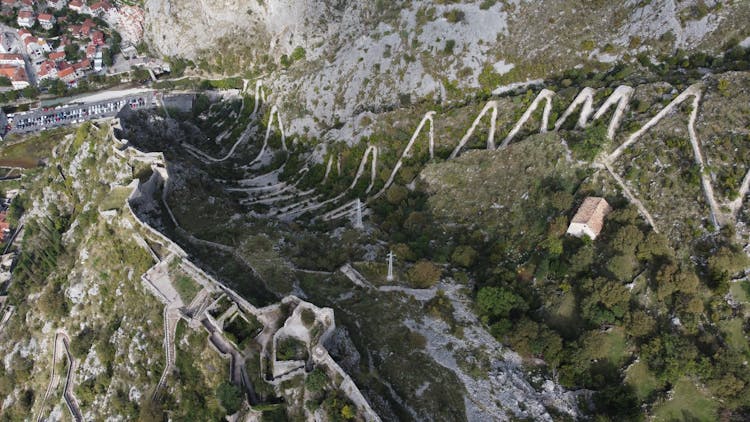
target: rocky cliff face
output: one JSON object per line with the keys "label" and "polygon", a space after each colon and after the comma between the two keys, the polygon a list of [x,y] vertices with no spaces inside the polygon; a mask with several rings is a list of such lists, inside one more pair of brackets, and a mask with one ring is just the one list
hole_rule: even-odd
{"label": "rocky cliff face", "polygon": [[[530,80],[575,67],[595,70],[620,59],[632,60],[637,53],[664,54],[679,48],[717,52],[730,39],[741,41],[750,35],[750,29],[744,24],[750,14],[748,2],[682,1],[669,0],[613,2],[583,2],[564,0],[538,2],[516,1],[466,1],[458,2],[408,1],[348,2],[341,0],[285,0],[277,1],[237,0],[185,2],[177,0],[147,0],[147,38],[155,50],[165,55],[190,58],[212,73],[238,74],[248,72],[265,74],[265,83],[273,87],[275,103],[284,103],[292,132],[319,134],[321,129],[345,121],[362,112],[383,110],[426,98],[442,101],[457,99],[477,90],[491,91],[504,84]],[[299,46],[305,51],[305,59],[282,59]]]}
{"label": "rocky cliff face", "polygon": [[221,49],[222,43],[231,42],[256,47],[259,53],[272,52],[282,54],[291,52],[295,46],[309,46],[323,41],[328,34],[341,19],[342,1],[299,1],[293,0],[265,2],[254,0],[237,0],[186,2],[170,0],[157,0],[146,2],[148,38],[156,50],[165,55],[194,59]]}

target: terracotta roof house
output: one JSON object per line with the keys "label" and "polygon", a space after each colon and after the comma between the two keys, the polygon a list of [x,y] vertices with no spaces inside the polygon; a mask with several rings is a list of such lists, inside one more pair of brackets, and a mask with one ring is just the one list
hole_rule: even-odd
{"label": "terracotta roof house", "polygon": [[10,65],[0,65],[0,76],[4,76],[11,80],[14,89],[22,89],[29,86],[29,82],[28,77],[23,67],[21,67]]}
{"label": "terracotta roof house", "polygon": [[45,13],[41,13],[43,14],[39,14],[38,19],[40,24],[43,28],[48,30],[53,28],[55,22],[55,18],[53,15]]}
{"label": "terracotta roof house", "polygon": [[104,34],[102,31],[96,30],[91,35],[91,39],[93,44],[97,46],[100,46],[105,44],[104,38]]}
{"label": "terracotta roof house", "polygon": [[84,3],[80,0],[73,0],[68,3],[68,5],[70,9],[80,13],[84,7]]}
{"label": "terracotta roof house", "polygon": [[88,58],[92,58],[95,56],[96,52],[96,46],[93,44],[89,44],[86,48],[86,57]]}
{"label": "terracotta roof house", "polygon": [[59,61],[65,59],[66,53],[63,51],[54,51],[49,54],[48,58],[54,61]]}
{"label": "terracotta roof house", "polygon": [[41,80],[49,78],[57,78],[57,69],[55,64],[52,60],[47,60],[41,64],[37,73],[37,78]]}
{"label": "terracotta roof house", "polygon": [[107,12],[113,8],[110,4],[104,1],[100,1],[90,6],[91,11],[95,14],[100,15],[106,12]]}
{"label": "terracotta roof house", "polygon": [[72,65],[73,69],[78,72],[82,72],[91,68],[91,61],[87,58],[86,58]]}
{"label": "terracotta roof house", "polygon": [[19,36],[22,40],[32,35],[30,31],[27,29],[23,28],[18,30],[18,34]]}
{"label": "terracotta roof house", "polygon": [[5,53],[7,54],[0,54],[0,64],[5,64],[17,66],[24,66],[24,60],[22,55],[16,54],[11,54]]}
{"label": "terracotta roof house", "polygon": [[604,218],[612,209],[604,198],[598,197],[587,197],[581,205],[573,218],[569,227],[567,233],[577,237],[587,236],[593,240],[600,234],[604,224]]}
{"label": "terracotta roof house", "polygon": [[75,70],[72,66],[64,69],[59,70],[57,76],[62,80],[68,83],[71,83],[75,81]]}
{"label": "terracotta roof house", "polygon": [[33,26],[36,20],[36,18],[33,12],[28,10],[22,10],[18,12],[17,22],[19,26],[25,27],[29,28]]}

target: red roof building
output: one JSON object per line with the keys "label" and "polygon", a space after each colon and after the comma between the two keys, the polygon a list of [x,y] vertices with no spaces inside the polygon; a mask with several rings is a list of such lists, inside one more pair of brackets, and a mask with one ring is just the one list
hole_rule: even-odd
{"label": "red roof building", "polygon": [[46,29],[51,29],[53,26],[55,22],[55,18],[53,15],[45,13],[41,13],[37,18],[38,19],[41,26]]}
{"label": "red roof building", "polygon": [[92,43],[97,46],[100,46],[105,44],[104,32],[98,30],[94,31],[91,35]]}
{"label": "red roof building", "polygon": [[593,240],[599,235],[604,225],[604,218],[612,209],[605,199],[600,197],[587,197],[581,205],[573,218],[569,227],[567,233],[577,237],[587,236]]}
{"label": "red roof building", "polygon": [[2,0],[2,5],[7,6],[11,6],[11,7],[15,5],[16,1],[17,0]]}
{"label": "red roof building", "polygon": [[27,37],[32,35],[30,31],[28,29],[22,28],[23,29],[19,29],[18,32],[19,38],[23,39],[22,40]]}
{"label": "red roof building", "polygon": [[89,44],[86,49],[86,57],[88,58],[92,58],[95,56],[96,52],[96,46],[93,44]]}
{"label": "red roof building", "polygon": [[75,70],[72,66],[67,68],[59,70],[57,74],[59,79],[60,79],[68,83],[71,83],[75,81]]}
{"label": "red roof building", "polygon": [[91,63],[89,59],[83,59],[83,60],[79,62],[72,65],[73,69],[77,71],[82,70],[86,70],[91,68]]}
{"label": "red roof building", "polygon": [[49,59],[56,61],[64,60],[67,54],[63,51],[54,51],[49,54]]}
{"label": "red roof building", "polygon": [[107,12],[113,8],[114,7],[107,2],[105,1],[100,1],[90,6],[91,11],[98,14],[99,13],[103,13]]}
{"label": "red roof building", "polygon": [[68,5],[70,9],[75,11],[77,12],[81,12],[83,8],[84,3],[80,0],[71,0]]}
{"label": "red roof building", "polygon": [[29,28],[33,26],[36,20],[36,18],[33,12],[29,10],[22,10],[18,12],[17,22],[19,26],[27,27]]}
{"label": "red roof building", "polygon": [[24,66],[24,60],[22,55],[16,54],[11,54],[8,53],[4,54],[0,54],[0,64],[7,64],[19,66]]}
{"label": "red roof building", "polygon": [[11,80],[14,89],[22,89],[29,86],[29,82],[28,77],[23,67],[10,65],[0,65],[0,76],[3,76]]}
{"label": "red roof building", "polygon": [[37,78],[40,79],[53,78],[57,77],[57,70],[55,62],[51,61],[52,60],[47,60],[41,64],[37,73]]}

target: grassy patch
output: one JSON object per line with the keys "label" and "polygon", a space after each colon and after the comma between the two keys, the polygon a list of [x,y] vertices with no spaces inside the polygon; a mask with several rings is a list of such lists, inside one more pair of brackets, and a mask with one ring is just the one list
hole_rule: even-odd
{"label": "grassy patch", "polygon": [[308,355],[307,352],[307,346],[301,341],[292,337],[288,337],[279,341],[278,340],[276,351],[276,359],[280,361],[297,360],[306,360]]}
{"label": "grassy patch", "polygon": [[699,391],[691,380],[683,378],[676,383],[673,390],[674,394],[671,400],[665,401],[656,406],[654,412],[654,420],[658,422],[663,421],[684,420],[699,421],[714,421],[717,417],[717,404]]}
{"label": "grassy patch", "polygon": [[184,304],[188,304],[192,301],[201,289],[202,287],[189,277],[183,274],[181,274],[175,279],[174,284],[175,288],[179,294]]}
{"label": "grassy patch", "polygon": [[735,318],[726,321],[722,321],[718,324],[725,336],[725,340],[730,347],[738,351],[746,352],[748,349],[748,343],[743,330],[743,322],[742,318]]}
{"label": "grassy patch", "polygon": [[108,193],[102,201],[99,208],[103,211],[118,209],[124,206],[125,202],[130,194],[132,189],[125,187],[115,187]]}
{"label": "grassy patch", "polygon": [[576,307],[576,298],[574,292],[567,292],[560,298],[558,303],[550,309],[550,313],[546,323],[563,334],[572,336],[582,328],[583,322],[578,313]]}
{"label": "grassy patch", "polygon": [[732,283],[730,287],[730,292],[735,300],[742,303],[746,304],[750,303],[750,281],[745,280],[734,283]]}
{"label": "grassy patch", "polygon": [[399,280],[405,280],[406,278],[402,271],[399,271],[397,267],[397,262],[394,262],[394,281],[387,281],[387,264],[383,262],[373,262],[363,261],[354,263],[352,265],[360,274],[372,284],[377,286],[399,284]]}
{"label": "grassy patch", "polygon": [[240,347],[240,349],[244,349],[248,342],[262,331],[263,327],[261,323],[252,315],[248,315],[248,320],[237,314],[232,320],[224,326],[224,330],[227,337]]}
{"label": "grassy patch", "polygon": [[29,137],[19,142],[9,145],[4,145],[0,150],[0,167],[15,167],[30,168],[37,167],[41,160],[45,159],[51,156],[52,149],[61,142],[65,135],[69,133],[69,130],[53,130],[43,132],[38,135]]}
{"label": "grassy patch", "polygon": [[663,385],[648,368],[648,366],[645,362],[639,361],[627,369],[625,382],[632,386],[636,395],[640,401],[646,401],[654,391],[660,389]]}
{"label": "grassy patch", "polygon": [[616,327],[606,332],[596,333],[594,341],[588,342],[589,346],[588,352],[592,359],[607,359],[614,364],[619,364],[623,360],[627,346],[625,334],[625,330],[621,327]]}

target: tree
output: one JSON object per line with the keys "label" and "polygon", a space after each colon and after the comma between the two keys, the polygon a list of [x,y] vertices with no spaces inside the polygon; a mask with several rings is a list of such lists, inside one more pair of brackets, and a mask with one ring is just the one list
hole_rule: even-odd
{"label": "tree", "polygon": [[682,292],[689,295],[696,294],[700,283],[696,275],[690,271],[686,271],[675,263],[670,261],[664,264],[657,273],[656,278],[656,295],[658,300],[662,301],[666,301],[671,305],[671,296],[676,292]]}
{"label": "tree", "polygon": [[618,254],[611,258],[607,264],[607,269],[617,280],[624,281],[630,281],[637,267],[638,262],[634,255],[631,252],[626,254]]}
{"label": "tree", "polygon": [[558,367],[562,350],[562,339],[557,333],[543,325],[524,317],[516,325],[510,332],[508,336],[510,343],[514,350],[523,355],[528,356],[535,356],[543,359],[548,364],[553,367]]}
{"label": "tree", "polygon": [[341,412],[342,417],[346,420],[348,420],[353,419],[356,415],[351,405],[347,404],[342,407]]}
{"label": "tree", "polygon": [[596,407],[597,413],[602,413],[618,421],[635,421],[642,420],[639,401],[632,387],[624,383],[618,385],[608,386],[597,392],[593,395],[593,400]]}
{"label": "tree", "polygon": [[396,205],[400,204],[403,200],[407,198],[408,194],[408,189],[402,185],[393,184],[386,192],[386,200],[391,204]]}
{"label": "tree", "polygon": [[672,256],[672,250],[667,237],[659,233],[651,231],[649,232],[644,241],[637,246],[637,251],[636,255],[639,260],[643,261],[647,261],[654,257],[668,257]]}
{"label": "tree", "polygon": [[37,98],[39,94],[39,90],[35,87],[31,85],[30,85],[26,87],[21,91],[24,98],[30,99]]}
{"label": "tree", "polygon": [[624,317],[629,308],[629,301],[630,293],[627,288],[620,283],[611,281],[601,277],[594,280],[585,280],[581,290],[591,292],[581,300],[582,315],[594,324],[614,323]]}
{"label": "tree", "polygon": [[528,309],[528,305],[523,298],[509,290],[499,287],[483,287],[478,291],[476,302],[484,321],[506,318],[509,317],[513,310],[517,310],[524,311]]}
{"label": "tree", "polygon": [[712,283],[712,287],[717,287],[722,284],[726,283],[731,276],[736,274],[750,264],[748,256],[740,250],[735,250],[726,246],[721,246],[719,250],[708,258],[707,264],[708,270]]}
{"label": "tree", "polygon": [[587,271],[594,261],[594,249],[592,243],[585,243],[570,259],[570,270],[572,274],[575,274]]}
{"label": "tree", "polygon": [[618,230],[617,232],[610,242],[610,246],[617,252],[621,254],[631,254],[635,253],[636,247],[642,242],[644,237],[642,232],[634,225],[626,225]]}
{"label": "tree", "polygon": [[228,382],[222,382],[217,389],[217,395],[222,405],[226,410],[228,415],[231,415],[240,410],[243,400],[242,390],[238,387]]}
{"label": "tree", "polygon": [[421,260],[408,270],[407,275],[410,281],[418,288],[427,288],[431,287],[438,282],[442,274],[442,268],[426,260]]}
{"label": "tree", "polygon": [[647,313],[641,310],[633,311],[629,316],[627,330],[629,334],[635,337],[644,337],[650,334],[653,330],[656,324],[654,319]]}
{"label": "tree", "polygon": [[108,67],[112,65],[114,61],[113,57],[114,53],[112,48],[105,48],[103,49],[102,50],[102,62],[105,66],[109,66]]}
{"label": "tree", "polygon": [[466,245],[461,245],[456,248],[451,256],[451,261],[455,264],[467,268],[471,267],[474,263],[477,257],[477,253],[475,249],[470,246]]}
{"label": "tree", "polygon": [[328,384],[328,378],[324,370],[317,366],[313,371],[308,374],[305,380],[305,386],[307,390],[313,393],[317,393],[323,391]]}

